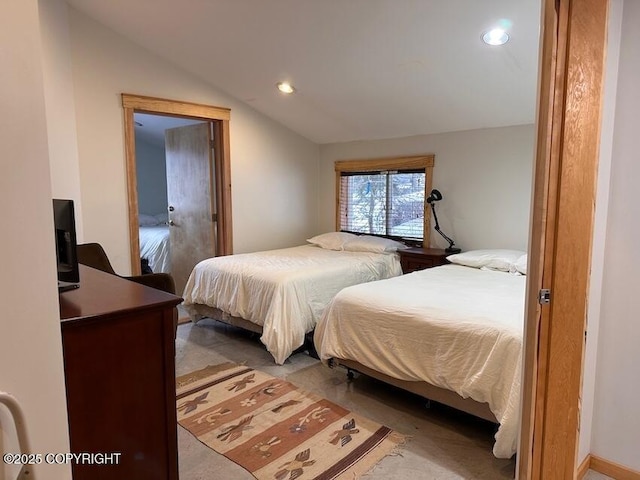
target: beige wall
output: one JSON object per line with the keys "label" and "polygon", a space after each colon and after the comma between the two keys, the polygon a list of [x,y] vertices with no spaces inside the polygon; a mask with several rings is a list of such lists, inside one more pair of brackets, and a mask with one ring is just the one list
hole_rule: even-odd
{"label": "beige wall", "polygon": [[130,266],[128,239],[127,201],[124,156],[123,124],[120,94],[124,92],[207,104],[231,108],[231,161],[234,249],[235,253],[297,245],[314,232],[317,221],[317,166],[319,151],[318,146],[265,117],[243,103],[229,97],[205,82],[177,68],[76,11],[69,10],[74,96],[76,113],[80,179],[85,240],[103,243],[118,273],[128,273]]}
{"label": "beige wall", "polygon": [[640,362],[640,350],[637,343],[640,338],[640,323],[638,319],[640,282],[640,257],[636,244],[640,234],[640,203],[637,196],[640,167],[638,160],[638,112],[640,108],[640,97],[637,86],[640,79],[640,32],[637,27],[640,23],[640,2],[633,0],[624,1],[613,136],[609,206],[606,225],[606,240],[603,271],[594,402],[591,438],[591,453],[598,456],[640,471],[640,418],[638,403],[640,396],[640,377],[638,373]]}
{"label": "beige wall", "polygon": [[[0,176],[0,201],[3,206],[0,249],[3,253],[0,286],[2,305],[0,328],[0,390],[13,394],[20,402],[25,412],[32,452],[68,452],[69,448],[56,275],[48,147],[38,9],[37,0],[8,0],[3,2],[0,18],[0,56],[2,63],[0,74],[2,114],[0,118],[0,141],[2,172]],[[15,452],[17,448],[11,420],[5,408],[0,406],[0,451]],[[34,468],[37,478],[54,480],[71,478],[69,466],[39,465]],[[15,473],[2,462],[0,466],[0,479],[15,479]]]}
{"label": "beige wall", "polygon": [[[483,248],[509,248],[527,250],[533,160],[534,136],[534,125],[475,130],[374,141],[364,141],[322,145],[320,169],[320,204],[318,232],[335,229],[335,183],[334,162],[338,160],[417,155],[427,153],[435,153],[435,162],[433,186],[442,192],[444,199],[436,205],[440,228],[464,250]],[[436,232],[432,232],[432,245],[442,247],[449,245]]]}
{"label": "beige wall", "polygon": [[40,20],[42,57],[49,153],[51,169],[52,194],[54,198],[66,198],[75,200],[77,234],[79,241],[83,241],[83,229],[80,178],[78,158],[75,113],[71,64],[70,43],[68,28],[66,4],[60,1],[38,0]]}

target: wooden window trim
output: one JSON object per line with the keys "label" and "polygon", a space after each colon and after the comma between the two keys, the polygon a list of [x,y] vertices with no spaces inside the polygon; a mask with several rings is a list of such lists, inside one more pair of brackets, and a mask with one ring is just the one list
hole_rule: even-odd
{"label": "wooden window trim", "polygon": [[[433,169],[435,162],[435,154],[424,155],[407,157],[391,157],[370,159],[340,160],[334,162],[336,175],[335,186],[335,219],[336,231],[340,231],[340,190],[341,174],[347,172],[377,172],[387,170],[425,170],[425,200],[432,190],[433,173]],[[430,237],[431,213],[425,201],[424,210],[423,241],[422,243],[423,247],[428,248],[430,244]]]}

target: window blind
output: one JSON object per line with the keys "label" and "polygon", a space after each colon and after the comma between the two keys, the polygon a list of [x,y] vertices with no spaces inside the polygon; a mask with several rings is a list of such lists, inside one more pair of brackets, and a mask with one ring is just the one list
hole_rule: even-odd
{"label": "window blind", "polygon": [[393,236],[422,240],[424,235],[425,170],[402,170],[400,171],[354,172],[343,172],[340,176],[339,209],[341,230],[366,234]]}

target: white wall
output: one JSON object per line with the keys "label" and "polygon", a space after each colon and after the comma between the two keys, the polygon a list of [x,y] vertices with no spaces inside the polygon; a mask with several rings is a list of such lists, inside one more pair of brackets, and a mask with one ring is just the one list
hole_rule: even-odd
{"label": "white wall", "polygon": [[234,249],[235,253],[300,244],[314,232],[317,222],[317,165],[319,153],[318,146],[265,117],[243,103],[229,97],[205,82],[186,73],[71,8],[69,15],[71,30],[72,58],[84,227],[86,241],[98,241],[104,245],[116,270],[124,274],[130,270],[123,123],[120,93],[131,93],[207,104],[231,108],[231,169]]}
{"label": "white wall", "polygon": [[167,212],[167,205],[166,160],[164,148],[145,141],[136,137],[136,163],[138,191],[138,207],[140,213],[155,215]]}
{"label": "white wall", "polygon": [[606,55],[604,94],[597,185],[591,265],[591,271],[589,285],[587,321],[587,335],[583,373],[578,460],[578,464],[582,463],[590,452],[596,383],[597,348],[600,325],[600,315],[603,280],[603,270],[607,260],[605,247],[610,190],[610,182],[614,121],[618,74],[618,67],[623,0],[611,0],[608,23],[607,56]]}
{"label": "white wall", "polygon": [[[481,248],[509,248],[526,250],[528,242],[529,216],[533,167],[534,125],[475,130],[374,141],[364,141],[321,145],[319,221],[318,233],[335,229],[335,181],[334,162],[338,160],[435,154],[435,161],[433,186],[442,192],[444,199],[436,205],[440,228],[455,241],[456,245],[465,250]],[[430,241],[433,246],[445,247],[449,244],[433,230]]]}
{"label": "white wall", "polygon": [[[0,329],[0,389],[14,395],[24,407],[32,450],[36,452],[69,452],[69,447],[57,287],[47,132],[39,21],[37,0],[5,0],[2,5],[0,20],[0,86],[0,102],[2,114],[0,118],[0,163],[2,170],[0,177],[0,203],[2,207],[2,234],[0,238],[0,249],[3,253],[0,283],[0,299],[2,306]],[[16,451],[12,425],[6,411],[0,407],[0,451]],[[37,478],[54,480],[71,478],[70,467],[62,465],[39,465],[34,468]],[[9,478],[9,470],[3,461],[0,465],[0,479]]]}
{"label": "white wall", "polygon": [[81,243],[84,237],[83,230],[80,178],[78,158],[70,47],[66,5],[58,1],[38,0],[40,19],[42,56],[49,152],[51,171],[52,194],[54,198],[74,199],[76,215],[76,231],[78,239]]}
{"label": "white wall", "polygon": [[637,245],[640,234],[640,202],[637,197],[640,166],[638,159],[638,112],[640,108],[640,97],[638,86],[640,79],[640,29],[640,1],[624,1],[614,130],[609,207],[607,225],[598,346],[596,381],[590,453],[640,471],[640,411],[638,401],[640,397],[640,376],[637,369],[640,364],[640,350],[637,343],[640,338],[640,322],[637,315],[640,310],[640,251]]}

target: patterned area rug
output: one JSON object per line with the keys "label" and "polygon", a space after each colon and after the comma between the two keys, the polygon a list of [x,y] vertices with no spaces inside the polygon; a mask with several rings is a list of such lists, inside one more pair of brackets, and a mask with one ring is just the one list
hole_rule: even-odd
{"label": "patterned area rug", "polygon": [[404,442],[404,437],[386,427],[364,418],[318,396],[300,389],[290,383],[242,365],[226,363],[208,367],[177,378],[177,410],[179,423],[203,443],[249,471],[259,480],[330,479],[355,479],[370,470],[374,465]]}

